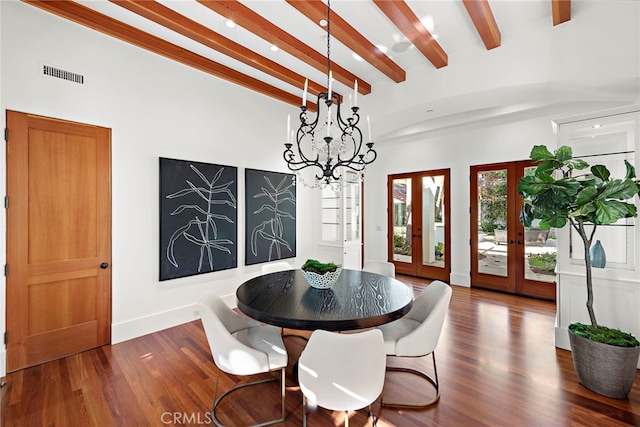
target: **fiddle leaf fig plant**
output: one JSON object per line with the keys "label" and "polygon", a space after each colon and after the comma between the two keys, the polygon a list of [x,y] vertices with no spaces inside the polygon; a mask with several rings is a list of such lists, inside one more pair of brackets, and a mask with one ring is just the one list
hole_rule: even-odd
{"label": "fiddle leaf fig plant", "polygon": [[[563,228],[568,222],[581,238],[584,246],[584,255],[586,272],[587,300],[586,304],[592,327],[598,327],[593,305],[592,269],[589,251],[598,225],[612,224],[621,219],[637,216],[637,208],[631,199],[640,194],[640,182],[636,180],[635,168],[625,159],[626,173],[624,178],[613,178],[605,165],[589,165],[585,160],[573,158],[571,147],[561,146],[552,153],[543,145],[533,146],[530,156],[531,160],[539,163],[533,175],[523,177],[518,184],[518,191],[524,198],[524,202],[519,220],[528,228],[534,220],[539,220],[539,227],[543,229]],[[591,173],[574,173],[589,168]],[[586,226],[592,226],[590,232]]]}

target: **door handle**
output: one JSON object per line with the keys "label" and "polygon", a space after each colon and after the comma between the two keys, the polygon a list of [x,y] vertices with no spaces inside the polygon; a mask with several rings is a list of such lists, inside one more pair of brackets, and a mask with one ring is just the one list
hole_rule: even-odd
{"label": "door handle", "polygon": [[108,263],[104,262],[103,261],[100,265],[101,270],[102,269],[106,269],[108,267]]}

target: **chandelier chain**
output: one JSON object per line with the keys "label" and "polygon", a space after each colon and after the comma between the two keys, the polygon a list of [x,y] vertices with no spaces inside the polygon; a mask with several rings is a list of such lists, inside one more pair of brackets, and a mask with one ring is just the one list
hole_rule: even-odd
{"label": "chandelier chain", "polygon": [[[332,87],[330,86],[331,72],[330,47],[330,43],[331,33],[330,34],[331,26],[331,15],[330,0],[328,0],[327,3],[327,88]],[[328,93],[328,97],[327,101],[331,100],[331,93]]]}

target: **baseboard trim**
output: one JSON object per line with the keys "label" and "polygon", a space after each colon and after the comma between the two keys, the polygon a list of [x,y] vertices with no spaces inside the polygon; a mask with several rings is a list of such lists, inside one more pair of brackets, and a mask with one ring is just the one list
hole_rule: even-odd
{"label": "baseboard trim", "polygon": [[[197,302],[173,309],[115,324],[112,324],[112,344],[115,344],[149,334],[190,322],[200,318]],[[235,293],[220,296],[230,307],[236,307]]]}
{"label": "baseboard trim", "polygon": [[570,345],[568,333],[568,329],[563,327],[555,327],[555,347],[570,351]]}
{"label": "baseboard trim", "polygon": [[456,285],[466,287],[470,287],[470,278],[468,275],[456,274],[450,274],[450,283]]}

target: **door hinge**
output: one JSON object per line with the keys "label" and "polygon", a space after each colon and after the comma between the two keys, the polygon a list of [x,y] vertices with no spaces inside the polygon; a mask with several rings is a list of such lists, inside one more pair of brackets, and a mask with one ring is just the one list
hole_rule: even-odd
{"label": "door hinge", "polygon": [[8,141],[8,137],[9,133],[8,128],[5,128],[4,133],[5,142],[6,141]]}
{"label": "door hinge", "polygon": [[8,333],[6,330],[4,333],[4,344],[7,345],[8,341]]}
{"label": "door hinge", "polygon": [[5,278],[8,274],[8,264],[5,264],[4,267],[4,272]]}
{"label": "door hinge", "polygon": [[4,205],[5,209],[8,209],[9,205],[9,198],[10,197],[6,196],[4,198]]}

